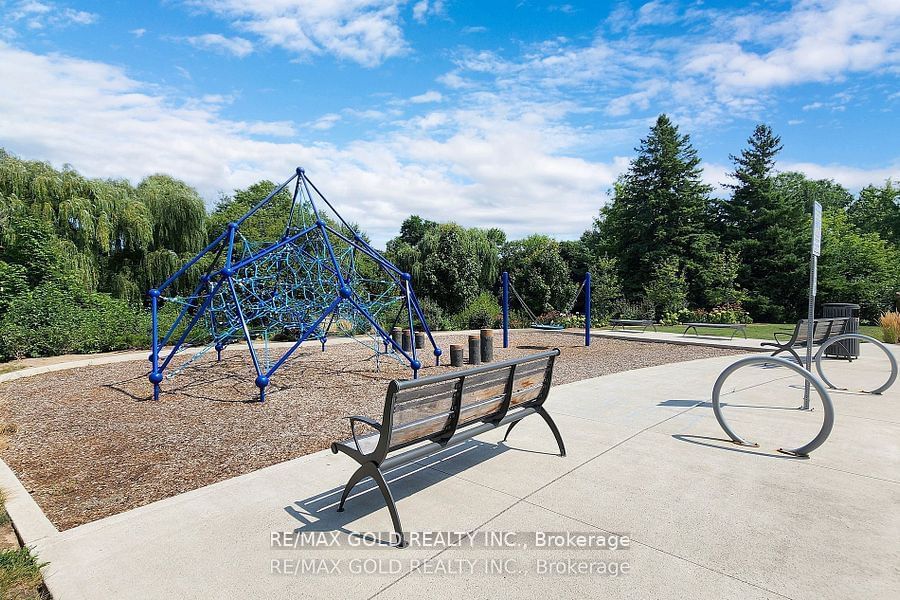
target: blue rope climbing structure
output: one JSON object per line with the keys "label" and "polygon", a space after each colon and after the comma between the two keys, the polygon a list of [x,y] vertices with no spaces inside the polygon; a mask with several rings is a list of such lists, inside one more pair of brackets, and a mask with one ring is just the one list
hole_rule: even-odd
{"label": "blue rope climbing structure", "polygon": [[[375,249],[343,218],[300,168],[291,177],[264,198],[158,287],[149,290],[152,321],[151,370],[148,377],[153,386],[153,398],[159,400],[160,385],[214,348],[218,358],[229,342],[245,341],[256,375],[255,381],[261,402],[273,376],[305,341],[316,339],[325,347],[329,334],[347,335],[369,347],[377,359],[384,354],[410,366],[415,378],[422,367],[414,341],[415,324],[419,323],[430,343],[437,365],[442,352],[435,341],[411,284],[411,275],[400,270]],[[289,212],[280,239],[266,243],[252,242],[243,235],[242,226],[292,189]],[[171,361],[189,346],[190,335],[199,331],[205,345],[185,361],[175,366]],[[164,331],[160,331],[160,309],[167,302],[180,306],[176,319]],[[190,295],[175,295],[176,284],[195,276],[199,267],[202,273]],[[395,341],[389,333],[398,324],[410,329],[408,348]],[[270,339],[287,336],[294,342],[279,356],[271,350]]]}

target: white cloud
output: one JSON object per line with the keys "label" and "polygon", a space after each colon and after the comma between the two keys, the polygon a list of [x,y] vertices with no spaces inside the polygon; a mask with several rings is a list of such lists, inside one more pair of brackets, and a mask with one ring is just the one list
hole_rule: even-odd
{"label": "white cloud", "polygon": [[799,125],[804,123],[804,121],[799,119],[791,119],[786,122],[790,126],[794,126]]}
{"label": "white cloud", "polygon": [[803,173],[811,179],[832,179],[854,192],[870,184],[880,185],[889,178],[895,181],[900,180],[900,161],[886,167],[879,167],[868,169],[854,167],[838,164],[819,164],[808,162],[778,162],[777,167],[780,172],[795,171]]}
{"label": "white cloud", "polygon": [[426,14],[428,10],[428,0],[421,0],[413,6],[413,17],[417,22],[422,23],[426,23]]}
{"label": "white cloud", "polygon": [[134,37],[139,38],[143,37],[144,35],[147,31],[145,28],[138,28],[129,31]]}
{"label": "white cloud", "polygon": [[[16,29],[23,26],[28,29],[34,31],[57,28],[62,28],[73,25],[89,25],[95,23],[99,18],[97,14],[66,7],[53,2],[43,2],[35,0],[22,0],[10,4],[9,8],[1,13],[6,25],[0,31],[8,37],[16,37]],[[4,6],[0,4],[0,10]]]}
{"label": "white cloud", "polygon": [[669,3],[658,0],[654,0],[641,6],[638,10],[636,25],[640,26],[649,25],[660,25],[669,24],[677,21],[679,17],[675,6]]}
{"label": "white cloud", "polygon": [[411,103],[416,104],[431,103],[440,102],[443,98],[442,94],[439,92],[431,90],[422,94],[411,97],[409,100]]}
{"label": "white cloud", "polygon": [[[477,95],[477,105],[425,114],[376,139],[355,140],[339,147],[316,140],[312,125],[297,129],[285,122],[238,122],[223,117],[218,111],[230,98],[212,94],[184,104],[161,94],[158,87],[132,79],[120,67],[53,54],[39,55],[0,42],[0,79],[21,82],[0,96],[0,146],[23,157],[47,160],[58,166],[69,162],[88,176],[140,178],[158,171],[174,175],[197,187],[207,200],[262,179],[282,180],[299,164],[349,219],[359,222],[379,245],[397,232],[402,216],[415,213],[434,220],[455,220],[466,225],[497,225],[515,237],[538,231],[564,237],[579,236],[605,201],[607,190],[628,161],[622,157],[604,163],[575,157],[573,149],[585,136],[561,122],[564,111],[555,105],[512,105],[503,96]],[[334,121],[338,116],[327,115],[316,122]],[[432,127],[440,127],[440,137],[432,136]],[[289,136],[277,142],[267,138]]]}
{"label": "white cloud", "polygon": [[421,24],[427,23],[428,17],[442,15],[444,12],[444,4],[443,0],[420,0],[413,5],[412,13],[414,20]]}
{"label": "white cloud", "polygon": [[337,2],[330,0],[186,0],[190,5],[203,8],[219,16],[229,19],[237,29],[258,35],[267,45],[282,48],[302,58],[326,53],[370,67],[375,66],[387,59],[404,53],[407,48],[399,25],[400,17],[399,8],[405,0],[355,0],[351,2]]}
{"label": "white cloud", "polygon": [[550,12],[559,12],[567,14],[573,14],[576,10],[573,5],[569,4],[564,4],[560,5],[551,5],[547,7]]}
{"label": "white cloud", "polygon": [[[696,45],[685,67],[686,72],[709,77],[721,91],[748,91],[809,82],[825,82],[838,80],[850,73],[870,71],[900,65],[900,2],[879,0],[807,0],[798,3],[786,14],[777,16],[763,11],[737,17],[720,17],[716,24],[724,30],[720,40]],[[754,45],[743,45],[743,41],[752,41]]]}
{"label": "white cloud", "polygon": [[230,54],[239,58],[243,58],[253,52],[253,45],[249,40],[239,37],[230,38],[216,33],[209,33],[196,36],[192,36],[185,38],[188,43],[197,48]]}
{"label": "white cloud", "polygon": [[341,115],[334,113],[329,113],[308,124],[309,127],[315,130],[322,131],[330,129],[342,119]]}
{"label": "white cloud", "polygon": [[471,34],[484,33],[488,31],[488,28],[484,26],[466,26],[461,29],[462,34]]}

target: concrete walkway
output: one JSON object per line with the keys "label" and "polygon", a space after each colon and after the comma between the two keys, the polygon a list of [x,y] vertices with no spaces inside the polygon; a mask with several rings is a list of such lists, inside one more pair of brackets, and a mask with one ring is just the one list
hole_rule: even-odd
{"label": "concrete walkway", "polygon": [[[48,564],[43,573],[54,599],[285,598],[900,598],[900,384],[881,397],[835,391],[836,421],[831,438],[808,459],[791,458],[774,450],[813,435],[822,413],[797,411],[801,390],[785,370],[752,367],[736,372],[726,385],[729,420],[742,434],[760,443],[760,448],[740,447],[725,441],[709,406],[709,392],[718,373],[735,359],[726,357],[635,370],[553,388],[547,407],[557,421],[567,445],[568,457],[556,457],[554,439],[540,419],[526,418],[504,445],[499,430],[388,476],[407,532],[500,532],[492,546],[482,537],[475,546],[416,543],[406,549],[355,546],[371,539],[358,533],[391,531],[389,516],[371,481],[358,487],[343,513],[334,512],[340,491],[356,466],[347,458],[320,452],[59,533],[32,514],[23,490],[10,500],[10,511],[23,537]],[[883,379],[886,361],[867,354],[863,361],[828,364],[831,379],[856,390]],[[562,547],[537,547],[547,531],[590,535],[594,549],[578,548],[578,538],[558,539]],[[293,533],[320,534],[320,544],[294,543]],[[338,547],[324,544],[334,531]],[[615,541],[626,548],[597,548]]]}
{"label": "concrete walkway", "polygon": [[716,335],[704,334],[702,328],[699,335],[691,334],[685,335],[667,332],[656,332],[651,329],[644,331],[638,329],[612,330],[608,329],[592,330],[592,337],[602,337],[627,340],[648,342],[667,343],[683,345],[697,345],[729,349],[747,350],[761,352],[770,352],[775,349],[761,347],[761,342],[768,341],[752,338],[746,339],[739,335],[733,338]]}

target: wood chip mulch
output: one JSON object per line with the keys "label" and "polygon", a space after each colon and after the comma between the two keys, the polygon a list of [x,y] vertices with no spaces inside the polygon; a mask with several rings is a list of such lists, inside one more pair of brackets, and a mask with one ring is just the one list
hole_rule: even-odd
{"label": "wood chip mulch", "polygon": [[[388,380],[407,378],[410,371],[391,359],[382,359],[380,372],[375,372],[370,352],[357,343],[331,345],[324,354],[313,344],[299,352],[274,375],[264,404],[246,401],[255,397],[254,374],[246,352],[228,348],[219,364],[210,356],[185,368],[175,379],[165,381],[160,402],[149,401],[148,364],[142,361],[96,366],[23,378],[0,385],[0,419],[9,435],[0,453],[59,530],[66,529],[328,447],[332,441],[348,438],[346,415],[361,414],[380,419]],[[586,348],[579,337],[564,333],[516,332],[508,349],[500,348],[500,336],[495,336],[495,361],[558,347],[562,350],[554,374],[554,385],[637,368],[738,353],[732,350],[597,338]],[[438,338],[447,356],[449,343],[465,343],[464,336]],[[425,377],[450,368],[431,366],[422,370]]]}

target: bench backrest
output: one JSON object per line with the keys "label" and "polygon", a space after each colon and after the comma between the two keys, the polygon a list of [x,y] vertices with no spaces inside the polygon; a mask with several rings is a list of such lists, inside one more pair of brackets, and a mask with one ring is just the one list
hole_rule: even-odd
{"label": "bench backrest", "polygon": [[477,422],[499,421],[512,409],[542,404],[549,390],[554,362],[560,351],[555,350],[460,371],[416,380],[392,381],[387,393],[378,450],[385,453],[426,440],[441,442],[448,440],[458,428]]}
{"label": "bench backrest", "polygon": [[[849,318],[822,318],[813,320],[813,336],[812,340],[814,345],[820,344],[829,338],[844,333]],[[791,339],[791,343],[805,343],[808,339],[808,319],[802,319],[798,321]]]}

